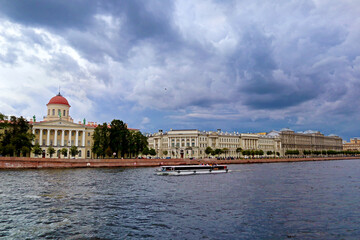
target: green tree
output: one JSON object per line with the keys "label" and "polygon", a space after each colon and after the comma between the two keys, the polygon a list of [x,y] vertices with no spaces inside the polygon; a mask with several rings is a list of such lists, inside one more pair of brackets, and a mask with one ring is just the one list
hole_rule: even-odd
{"label": "green tree", "polygon": [[214,150],[215,155],[216,155],[220,156],[218,155],[223,153],[223,150],[222,149],[218,149],[218,148]]}
{"label": "green tree", "polygon": [[241,149],[240,147],[236,149],[236,153],[241,154],[243,150],[242,151],[242,147]]}
{"label": "green tree", "polygon": [[52,156],[55,152],[55,149],[51,146],[50,145],[47,149],[47,153],[51,156],[49,157],[52,158]]}
{"label": "green tree", "polygon": [[211,147],[207,147],[205,150],[205,153],[208,155],[212,154],[213,151]]}
{"label": "green tree", "polygon": [[151,148],[149,151],[149,153],[151,156],[155,156],[156,154],[156,153],[155,149]]}
{"label": "green tree", "polygon": [[168,151],[166,149],[164,152],[163,150],[163,155],[167,156],[168,155]]}
{"label": "green tree", "polygon": [[109,146],[110,139],[109,138],[109,130],[108,125],[106,122],[101,125],[99,125],[95,128],[92,138],[93,136],[93,141],[92,152],[98,156],[105,157],[105,152],[106,150]]}
{"label": "green tree", "polygon": [[21,152],[27,148],[29,152],[32,147],[33,147],[32,142],[34,136],[31,132],[31,126],[23,117],[17,118],[15,116],[11,116],[10,121],[4,120],[7,118],[2,114],[0,115],[1,123],[0,128],[6,129],[5,130],[0,139],[1,145],[1,150],[0,154],[14,156],[12,155],[20,156]]}
{"label": "green tree", "polygon": [[69,154],[73,157],[75,157],[79,152],[78,148],[75,146],[71,146],[71,148],[69,150]]}
{"label": "green tree", "polygon": [[263,156],[264,155],[264,151],[260,149],[259,151],[258,149],[257,155],[259,156]]}
{"label": "green tree", "polygon": [[109,145],[108,147],[105,151],[106,156],[111,157],[113,155],[113,151],[111,149]]}
{"label": "green tree", "polygon": [[35,144],[32,150],[32,152],[36,155],[40,155],[41,157],[42,151],[42,150],[38,142],[37,144]]}
{"label": "green tree", "polygon": [[61,150],[61,154],[65,157],[67,157],[68,151],[68,149],[66,148],[62,148]]}
{"label": "green tree", "polygon": [[112,151],[118,154],[120,152],[121,156],[124,157],[126,153],[130,153],[130,148],[129,150],[131,134],[127,128],[126,124],[123,121],[115,119],[111,122],[110,127],[110,144],[109,144]]}
{"label": "green tree", "polygon": [[142,154],[145,155],[149,155],[149,151],[148,147],[146,147],[142,150]]}
{"label": "green tree", "polygon": [[129,131],[129,149],[131,155],[133,155],[137,156],[146,148],[147,148],[148,143],[147,141],[147,137],[143,135],[140,131]]}
{"label": "green tree", "polygon": [[273,154],[273,152],[272,151],[268,151],[267,150],[266,155],[268,155],[268,156]]}

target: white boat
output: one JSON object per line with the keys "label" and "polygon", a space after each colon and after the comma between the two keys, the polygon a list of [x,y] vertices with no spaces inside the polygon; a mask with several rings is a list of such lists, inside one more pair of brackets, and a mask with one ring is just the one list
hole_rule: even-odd
{"label": "white boat", "polygon": [[156,174],[159,175],[185,175],[204,174],[225,173],[226,173],[230,172],[226,165],[181,165],[177,166],[164,166],[160,169],[157,169]]}

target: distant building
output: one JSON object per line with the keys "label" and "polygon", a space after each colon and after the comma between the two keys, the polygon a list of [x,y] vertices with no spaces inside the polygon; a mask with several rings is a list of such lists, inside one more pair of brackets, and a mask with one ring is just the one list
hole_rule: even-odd
{"label": "distant building", "polygon": [[222,132],[219,128],[218,131],[200,131],[195,129],[183,130],[171,130],[167,132],[160,131],[150,135],[148,137],[149,148],[153,148],[156,150],[158,157],[187,158],[193,157],[196,158],[204,158],[209,156],[205,153],[206,147],[211,147],[213,150],[218,149],[224,149],[227,151],[219,156],[221,157],[238,157],[241,155],[236,151],[239,147],[243,150],[263,150],[266,155],[266,151],[280,152],[281,147],[280,138],[277,136],[271,136],[255,134],[235,133]]}
{"label": "distant building", "polygon": [[287,150],[299,150],[301,154],[305,150],[317,151],[328,150],[342,151],[343,147],[341,138],[337,136],[333,135],[329,136],[325,136],[321,133],[319,131],[315,131],[295,132],[289,129],[284,129],[279,132],[272,131],[274,132],[271,134],[277,134],[280,136],[282,147],[282,151],[283,155]]}
{"label": "distant building", "polygon": [[358,138],[352,138],[351,140],[350,138],[350,142],[346,142],[346,140],[343,144],[343,150],[346,151],[360,151],[360,139]]}

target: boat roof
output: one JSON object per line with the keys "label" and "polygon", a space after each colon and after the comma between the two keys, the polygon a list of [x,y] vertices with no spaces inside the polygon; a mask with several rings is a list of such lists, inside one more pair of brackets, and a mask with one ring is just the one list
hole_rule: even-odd
{"label": "boat roof", "polygon": [[161,166],[164,167],[205,167],[214,166],[212,167],[217,166],[228,166],[226,165],[216,165],[212,164],[214,165],[182,165],[168,166]]}

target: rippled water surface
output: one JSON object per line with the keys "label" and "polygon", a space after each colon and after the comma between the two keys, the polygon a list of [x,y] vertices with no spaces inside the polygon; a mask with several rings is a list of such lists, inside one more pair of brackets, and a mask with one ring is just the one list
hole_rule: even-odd
{"label": "rippled water surface", "polygon": [[36,170],[14,170],[0,171],[0,238],[9,239],[90,239],[251,239],[360,239],[360,160],[343,161],[259,164],[245,165],[230,165],[230,169],[237,171],[225,174],[182,176],[154,176],[154,168],[123,168]]}

